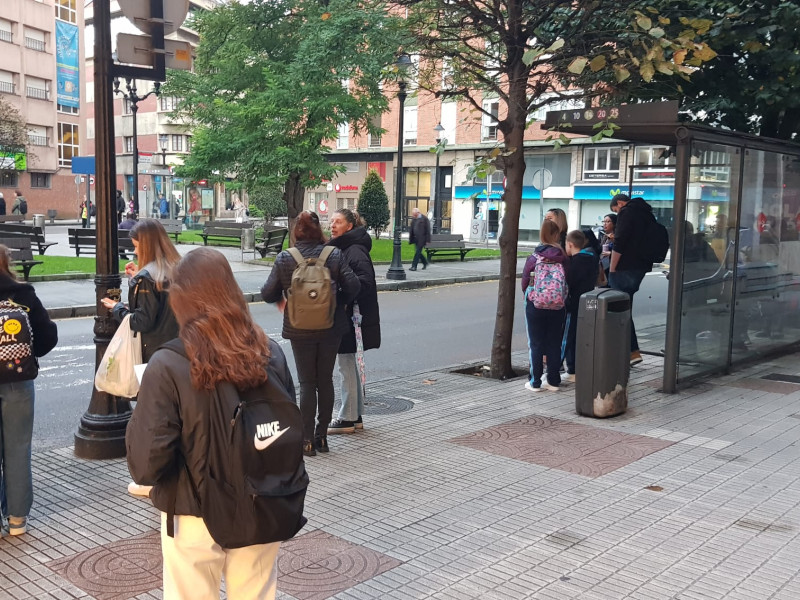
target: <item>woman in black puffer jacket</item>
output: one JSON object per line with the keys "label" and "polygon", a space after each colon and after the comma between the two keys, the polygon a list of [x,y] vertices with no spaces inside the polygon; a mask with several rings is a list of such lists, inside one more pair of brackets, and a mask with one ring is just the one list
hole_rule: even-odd
{"label": "woman in black puffer jacket", "polygon": [[381,338],[379,308],[374,268],[370,255],[372,240],[358,214],[348,209],[341,209],[335,212],[331,221],[332,239],[327,243],[341,250],[351,268],[359,279],[361,289],[354,303],[347,306],[347,312],[349,329],[342,338],[338,352],[339,368],[342,378],[342,387],[341,391],[342,403],[338,419],[334,420],[328,428],[328,434],[351,433],[358,429],[363,429],[364,390],[361,382],[356,353],[356,337],[353,319],[354,307],[358,308],[364,350],[380,347]]}
{"label": "woman in black puffer jacket", "polygon": [[[315,330],[303,330],[293,327],[284,309],[286,304],[286,292],[290,289],[292,276],[298,264],[287,250],[279,253],[269,277],[261,291],[262,298],[269,303],[275,303],[284,314],[282,336],[290,341],[295,360],[300,391],[300,408],[304,422],[304,455],[315,456],[317,450],[328,453],[327,430],[331,421],[334,401],[333,369],[342,335],[347,331],[348,325],[345,306],[351,303],[360,291],[360,283],[340,251],[335,248],[324,265],[330,270],[332,284],[336,289],[336,307],[333,326],[329,329]],[[318,257],[326,245],[317,214],[305,211],[298,216],[295,226],[295,246],[305,258]],[[317,419],[316,428],[313,423],[316,415]]]}

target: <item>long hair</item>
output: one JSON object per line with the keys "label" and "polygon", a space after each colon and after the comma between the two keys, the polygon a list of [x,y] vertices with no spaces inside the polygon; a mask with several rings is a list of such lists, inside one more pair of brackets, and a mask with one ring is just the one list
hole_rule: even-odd
{"label": "long hair", "polygon": [[191,382],[196,389],[213,390],[219,382],[230,382],[241,391],[251,389],[266,382],[269,359],[269,342],[262,328],[254,322],[227,260],[219,251],[208,248],[199,248],[188,253],[176,266],[170,290],[169,301],[180,328],[179,337],[183,342],[191,365]]}
{"label": "long hair", "polygon": [[168,236],[163,226],[157,219],[144,218],[133,225],[130,231],[130,238],[136,240],[138,244],[137,256],[140,268],[150,264],[156,265],[150,274],[156,284],[156,289],[161,291],[169,284],[175,267],[180,260],[180,256]]}
{"label": "long hair", "polygon": [[11,267],[11,251],[4,245],[0,244],[0,274],[7,276],[13,280],[17,279],[15,271]]}
{"label": "long hair", "polygon": [[327,241],[321,229],[318,216],[314,213],[308,211],[304,211],[296,218],[294,233],[296,241],[313,241],[323,245]]}
{"label": "long hair", "polygon": [[559,228],[560,233],[567,233],[568,227],[567,217],[565,212],[559,208],[548,209],[547,213],[551,214],[555,217],[555,221]]}
{"label": "long hair", "polygon": [[545,219],[541,224],[540,237],[541,244],[556,246],[560,247],[560,235],[561,233],[558,225],[553,221]]}

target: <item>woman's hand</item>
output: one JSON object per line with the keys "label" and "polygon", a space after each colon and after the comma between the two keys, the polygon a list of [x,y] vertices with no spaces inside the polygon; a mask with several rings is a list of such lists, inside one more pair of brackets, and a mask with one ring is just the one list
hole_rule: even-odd
{"label": "woman's hand", "polygon": [[106,309],[111,310],[112,310],[117,303],[117,301],[112,299],[108,297],[101,299],[101,303]]}
{"label": "woman's hand", "polygon": [[138,274],[139,270],[138,266],[135,262],[131,261],[126,264],[125,269],[125,275],[128,277],[133,277]]}

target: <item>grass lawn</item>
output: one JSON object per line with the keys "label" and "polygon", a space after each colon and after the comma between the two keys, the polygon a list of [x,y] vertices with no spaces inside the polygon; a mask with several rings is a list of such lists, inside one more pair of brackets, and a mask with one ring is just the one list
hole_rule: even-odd
{"label": "grass lawn", "polygon": [[[31,276],[49,275],[71,273],[96,273],[96,261],[94,257],[72,257],[39,255],[34,259],[43,261],[43,264],[35,266],[31,271]],[[120,273],[124,273],[124,267],[128,260],[119,260]]]}

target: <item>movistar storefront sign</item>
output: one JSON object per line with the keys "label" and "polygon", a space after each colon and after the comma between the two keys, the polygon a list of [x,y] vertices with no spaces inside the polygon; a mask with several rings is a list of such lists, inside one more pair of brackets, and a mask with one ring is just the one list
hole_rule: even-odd
{"label": "movistar storefront sign", "polygon": [[[575,200],[588,200],[609,201],[616,195],[620,193],[628,194],[630,189],[626,186],[617,185],[575,185],[573,196]],[[631,197],[640,197],[648,201],[674,201],[674,185],[643,185],[635,184],[631,192]]]}

